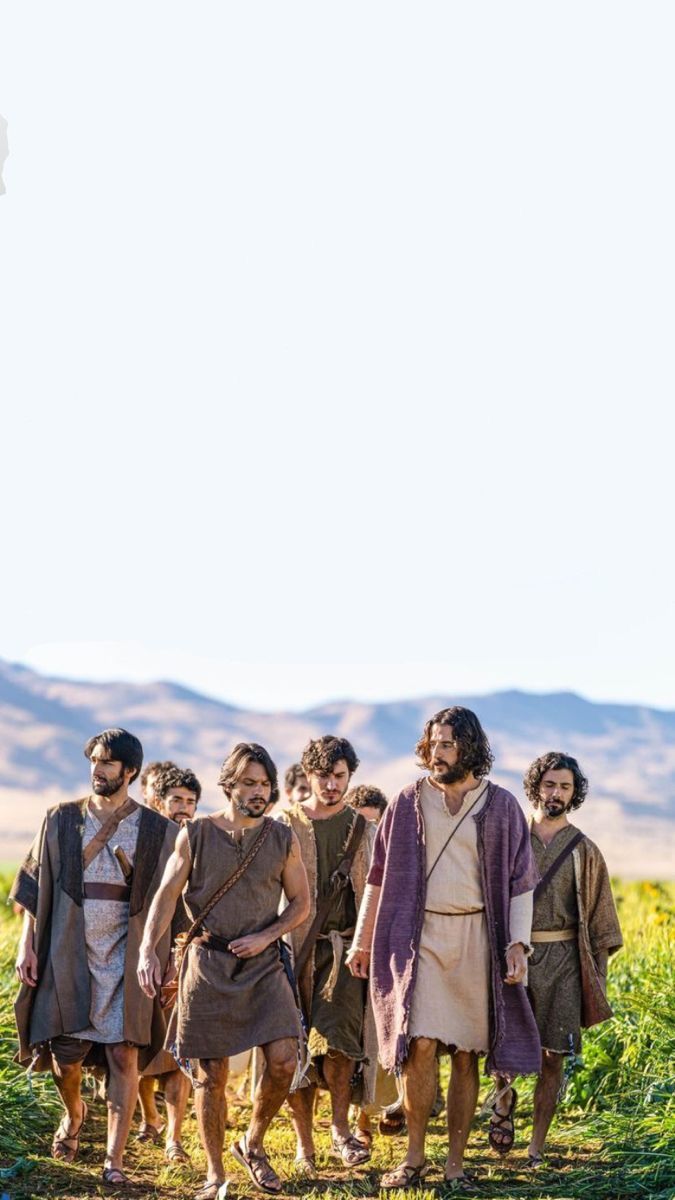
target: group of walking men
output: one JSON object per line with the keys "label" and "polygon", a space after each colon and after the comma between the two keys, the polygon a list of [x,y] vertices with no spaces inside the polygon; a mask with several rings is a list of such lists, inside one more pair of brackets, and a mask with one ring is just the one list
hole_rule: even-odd
{"label": "group of walking men", "polygon": [[[423,774],[388,804],[376,787],[349,788],[359,761],[349,740],[329,735],[311,741],[286,778],[286,799],[280,800],[276,767],[262,745],[238,743],[219,772],[224,807],[194,820],[201,789],[193,772],[156,762],[141,775],[146,804],[137,804],[127,791],[142,769],[142,744],[126,730],[109,729],[89,739],[84,751],[91,767],[91,795],[50,809],[14,883],[13,896],[25,912],[16,968],[21,985],[16,1007],[21,1062],[52,1071],[66,1111],[51,1145],[53,1156],[72,1162],[88,1114],[81,1087],[83,1067],[104,1073],[109,1131],[102,1181],[115,1189],[127,1185],[123,1157],[138,1095],[142,1105],[141,1139],[161,1137],[154,1082],[161,1078],[167,1109],[166,1153],[169,1160],[186,1160],[180,1132],[191,1086],[208,1175],[195,1200],[215,1200],[224,1182],[225,1089],[230,1058],[256,1046],[262,1059],[248,1129],[230,1147],[257,1189],[274,1195],[284,1187],[264,1150],[265,1131],[287,1100],[297,1139],[296,1172],[309,1180],[317,1177],[314,1119],[316,1087],[328,1089],[331,1104],[330,1153],[349,1169],[370,1160],[372,1137],[369,1116],[398,1094],[409,1141],[404,1159],[379,1180],[383,1188],[418,1187],[431,1168],[425,1156],[426,1130],[437,1092],[437,1057],[449,1052],[452,1064],[447,1099],[448,1149],[443,1178],[455,1192],[475,1190],[463,1160],[479,1091],[478,1057],[496,1084],[488,1135],[492,1150],[504,1155],[515,1143],[516,1075],[537,1075],[528,1166],[539,1166],[558,1097],[565,1057],[579,1053],[582,1029],[612,1016],[605,995],[608,956],[622,945],[605,863],[598,848],[569,822],[569,814],[584,802],[588,784],[574,758],[554,751],[534,760],[525,777],[530,823],[514,796],[488,779],[494,756],[476,714],[456,705],[430,717],[415,750]],[[350,1106],[355,1099],[362,1110],[356,1129],[350,1128]]]}

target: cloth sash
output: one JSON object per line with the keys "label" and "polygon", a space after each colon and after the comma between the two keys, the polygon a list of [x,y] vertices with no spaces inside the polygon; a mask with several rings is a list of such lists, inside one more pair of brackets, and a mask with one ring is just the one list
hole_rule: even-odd
{"label": "cloth sash", "polygon": [[531,943],[547,943],[577,940],[578,934],[577,927],[553,931],[545,931],[547,930],[532,931],[530,939]]}

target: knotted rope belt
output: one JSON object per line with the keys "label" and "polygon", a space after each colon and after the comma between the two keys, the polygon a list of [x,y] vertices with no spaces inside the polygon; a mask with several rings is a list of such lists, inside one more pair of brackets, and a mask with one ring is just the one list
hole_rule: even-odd
{"label": "knotted rope belt", "polygon": [[320,994],[322,998],[328,1001],[332,1000],[335,987],[337,983],[341,963],[344,955],[345,941],[354,937],[355,926],[343,931],[334,930],[328,933],[318,935],[317,940],[326,940],[330,942],[333,956],[333,960],[329,976]]}
{"label": "knotted rope belt", "polygon": [[545,943],[560,942],[576,940],[578,936],[576,927],[554,931],[542,930],[532,931],[530,938],[531,943]]}

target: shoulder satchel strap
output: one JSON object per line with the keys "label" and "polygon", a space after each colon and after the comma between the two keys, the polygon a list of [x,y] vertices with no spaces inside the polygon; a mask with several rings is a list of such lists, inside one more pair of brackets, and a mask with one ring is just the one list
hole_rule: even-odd
{"label": "shoulder satchel strap", "polygon": [[114,835],[120,823],[139,806],[130,796],[126,802],[109,817],[83,850],[82,854],[83,864],[83,869],[86,870]]}
{"label": "shoulder satchel strap", "polygon": [[264,818],[261,830],[245,857],[236,869],[221,885],[204,906],[200,914],[187,931],[182,940],[182,953],[193,939],[200,928],[204,920],[215,906],[246,872],[262,847],[268,836],[275,822],[270,818]]}
{"label": "shoulder satchel strap", "polygon": [[567,844],[549,867],[536,886],[534,890],[534,901],[540,898],[565,860],[571,853],[584,836],[583,832],[577,831],[573,837]]}
{"label": "shoulder satchel strap", "polygon": [[479,794],[458,822],[449,835],[433,863],[426,876],[425,882],[428,883],[430,877],[450,842],[457,832],[464,821],[469,815],[478,802],[484,795],[486,788],[483,788]]}
{"label": "shoulder satchel strap", "polygon": [[315,917],[296,958],[295,965],[295,976],[298,981],[307,962],[332,906],[335,895],[346,886],[354,859],[362,839],[367,822],[361,813],[357,812],[348,837],[343,856],[330,878],[330,890],[318,905]]}

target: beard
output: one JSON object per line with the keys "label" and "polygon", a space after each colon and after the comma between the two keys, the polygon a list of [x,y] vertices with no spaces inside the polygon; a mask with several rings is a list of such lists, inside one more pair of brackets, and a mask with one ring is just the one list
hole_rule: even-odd
{"label": "beard", "polygon": [[431,773],[434,781],[443,785],[449,785],[460,782],[467,778],[468,773],[462,764],[457,763],[452,766],[445,764],[440,764],[431,767]]}
{"label": "beard", "polygon": [[538,797],[534,807],[543,811],[546,819],[553,820],[557,819],[568,811],[571,802],[548,800],[544,800]]}
{"label": "beard", "polygon": [[118,777],[110,779],[109,778],[92,780],[92,786],[94,793],[98,796],[109,797],[119,791],[124,783],[124,769],[122,769]]}
{"label": "beard", "polygon": [[232,800],[234,806],[240,814],[246,817],[257,819],[261,818],[264,814],[270,801],[262,800],[257,800],[248,802],[241,800],[233,793]]}
{"label": "beard", "polygon": [[342,801],[346,792],[341,792],[339,793],[331,793],[330,797],[321,796],[321,801],[325,806],[334,807]]}

